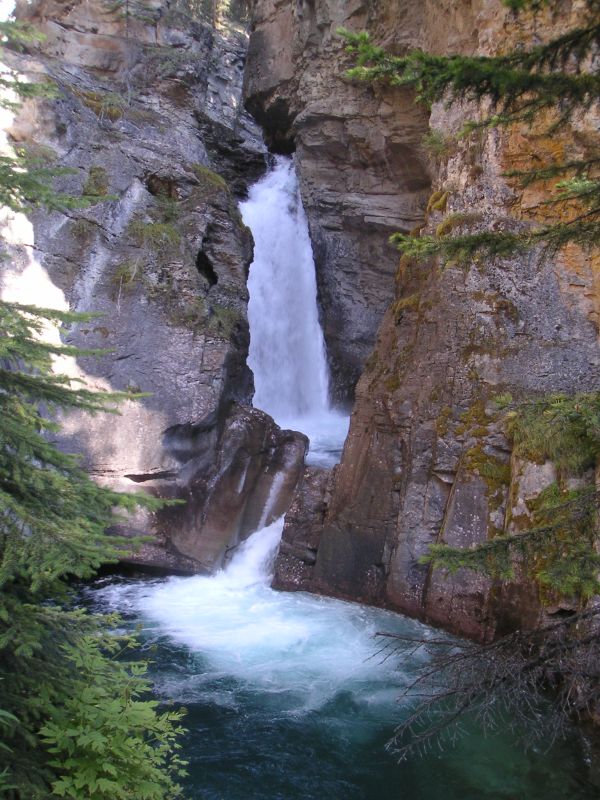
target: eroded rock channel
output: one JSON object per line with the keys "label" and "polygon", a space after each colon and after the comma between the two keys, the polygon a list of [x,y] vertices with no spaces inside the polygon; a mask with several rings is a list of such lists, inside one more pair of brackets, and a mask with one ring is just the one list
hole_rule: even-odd
{"label": "eroded rock channel", "polygon": [[[211,20],[180,2],[149,2],[147,15],[123,15],[103,3],[38,1],[19,5],[19,15],[38,26],[45,39],[9,56],[16,68],[38,79],[48,75],[58,87],[55,99],[29,101],[8,128],[9,142],[34,158],[70,169],[59,188],[92,201],[86,209],[35,215],[31,231],[14,239],[15,265],[3,278],[5,296],[102,314],[68,331],[65,339],[78,346],[108,351],[73,367],[95,386],[144,395],[111,419],[70,416],[64,423],[65,446],[82,454],[86,468],[104,484],[186,501],[155,515],[141,514],[120,529],[124,535],[151,532],[156,538],[132,558],[138,563],[183,572],[212,571],[257,525],[290,508],[274,577],[277,587],[329,593],[399,610],[481,639],[539,621],[543,612],[528,582],[499,583],[460,574],[450,580],[418,562],[432,542],[466,546],[527,524],[530,500],[556,479],[552,466],[516,461],[493,408],[496,395],[593,389],[599,380],[597,291],[591,261],[577,252],[553,264],[518,258],[500,265],[440,270],[399,260],[387,237],[395,231],[446,231],[477,206],[479,223],[493,226],[543,216],[544,192],[519,192],[503,173],[533,155],[527,135],[487,133],[461,140],[443,160],[423,148],[423,135],[429,128],[452,132],[460,125],[456,112],[436,104],[428,115],[407,89],[357,85],[344,78],[345,56],[337,29],[366,30],[396,51],[421,45],[434,52],[490,53],[507,27],[507,13],[496,3],[341,3],[336,1],[232,3],[227,14]],[[248,274],[253,258],[253,237],[238,206],[275,163],[274,157],[293,158],[299,186],[308,231],[303,246],[315,260],[317,304],[311,330],[323,330],[320,409],[311,408],[313,422],[337,407],[342,420],[355,399],[350,434],[338,469],[304,469],[305,433],[316,442],[322,429],[276,409],[285,392],[270,385],[256,403],[276,419],[253,407],[254,379],[249,365]],[[272,339],[292,338],[304,308],[288,301],[287,330]],[[578,131],[565,131],[561,147],[594,139],[583,122]],[[551,25],[566,23],[578,12],[565,10]],[[496,477],[485,476],[481,459],[494,463]]]}
{"label": "eroded rock channel", "polygon": [[[419,46],[435,53],[491,54],[507,34],[509,10],[498,1],[236,0],[226,4],[146,0],[143,15],[103,2],[38,0],[18,3],[18,17],[33,23],[45,37],[5,56],[12,67],[32,80],[52,79],[55,96],[27,101],[7,127],[7,143],[38,164],[64,168],[56,187],[85,201],[70,210],[9,219],[12,260],[0,278],[3,299],[92,313],[88,320],[60,331],[65,342],[95,352],[60,366],[93,387],[130,394],[117,415],[70,414],[61,421],[61,447],[80,455],[85,468],[101,483],[128,492],[141,491],[179,503],[131,516],[114,528],[124,538],[150,534],[151,540],[122,560],[131,567],[178,577],[125,580],[111,576],[90,590],[93,604],[125,613],[159,649],[157,692],[190,705],[195,726],[189,741],[192,790],[217,798],[396,798],[400,783],[413,797],[465,797],[464,785],[481,797],[498,798],[498,767],[487,768],[495,746],[517,765],[508,792],[529,798],[592,797],[577,745],[565,745],[557,757],[517,753],[510,737],[501,735],[478,753],[431,759],[415,769],[378,759],[393,730],[392,700],[410,681],[415,663],[403,662],[401,674],[371,661],[373,636],[382,624],[400,635],[432,636],[428,623],[483,642],[573,612],[569,599],[543,604],[531,579],[493,580],[462,570],[449,576],[421,561],[432,543],[469,547],[503,534],[530,530],[537,497],[559,480],[554,464],[516,457],[498,413],[497,398],[596,390],[600,381],[598,266],[577,249],[548,262],[536,255],[438,269],[436,263],[398,257],[388,238],[396,232],[442,236],[466,223],[495,230],[546,219],[547,193],[515,186],[506,173],[535,159],[534,133],[487,130],[458,137],[466,109],[421,105],[407,88],[357,84],[343,76],[347,61],[338,28],[367,32],[397,54]],[[543,147],[591,149],[598,135],[585,118]],[[577,21],[577,4],[564,3],[552,18],[552,30]],[[443,157],[423,144],[434,130],[447,135]],[[204,729],[219,733],[211,746],[196,741]],[[297,744],[312,753],[312,764],[298,763]],[[225,762],[241,743],[243,754],[233,768]],[[581,480],[593,485],[592,469]]]}

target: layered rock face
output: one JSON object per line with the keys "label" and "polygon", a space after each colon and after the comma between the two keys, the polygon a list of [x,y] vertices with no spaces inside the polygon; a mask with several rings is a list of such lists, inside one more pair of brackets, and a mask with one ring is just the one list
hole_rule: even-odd
{"label": "layered rock face", "polygon": [[[110,352],[63,366],[96,386],[149,395],[122,405],[120,416],[64,419],[65,446],[83,454],[85,464],[98,480],[128,491],[139,489],[185,502],[153,515],[141,513],[119,528],[126,536],[153,531],[157,540],[140,551],[137,562],[177,571],[212,570],[221,565],[242,538],[288,509],[274,586],[322,592],[390,607],[484,640],[519,626],[536,624],[542,612],[536,587],[524,580],[498,584],[466,572],[449,577],[420,563],[430,544],[440,542],[467,547],[497,534],[527,529],[536,497],[558,478],[553,465],[520,461],[512,454],[497,398],[596,390],[600,378],[598,265],[575,248],[545,261],[538,254],[458,265],[401,261],[386,240],[393,231],[437,234],[484,229],[518,229],[548,217],[548,186],[540,182],[523,189],[502,174],[529,167],[540,154],[553,158],[579,157],[598,145],[597,122],[589,115],[550,139],[541,131],[514,128],[457,138],[460,127],[478,109],[436,106],[427,114],[404,89],[353,85],[342,76],[346,63],[337,27],[371,31],[374,40],[398,52],[418,46],[441,53],[489,53],[551,35],[577,22],[577,2],[516,23],[500,0],[427,1],[256,0],[244,99],[275,152],[295,152],[317,265],[320,302],[336,399],[351,399],[359,375],[352,423],[341,464],[331,473],[303,468],[306,438],[277,428],[267,416],[249,407],[253,379],[246,365],[248,341],[246,276],[252,256],[252,238],[239,217],[236,200],[265,169],[266,154],[256,122],[241,108],[246,41],[244,31],[190,20],[173,3],[145,2],[145,13],[124,15],[112,4],[40,0],[20,11],[47,35],[28,55],[11,55],[15,66],[27,75],[51,76],[60,89],[55,99],[27,104],[9,128],[10,142],[34,158],[74,170],[60,179],[61,189],[94,200],[89,208],[35,216],[27,239],[24,220],[6,218],[15,259],[1,277],[4,297],[104,314],[62,333],[71,344]],[[435,155],[423,148],[423,134],[434,130]]]}
{"label": "layered rock face", "polygon": [[122,404],[119,415],[71,416],[64,420],[65,448],[84,454],[84,464],[99,481],[126,491],[142,490],[187,501],[157,516],[141,514],[123,526],[124,533],[158,533],[157,545],[147,546],[138,559],[178,570],[212,569],[221,563],[227,549],[259,523],[275,478],[281,490],[267,509],[267,522],[286,504],[300,471],[306,445],[304,437],[280,431],[267,416],[238,406],[252,402],[252,376],[246,365],[248,342],[246,277],[252,257],[252,239],[239,214],[236,200],[266,168],[265,150],[258,127],[241,108],[240,95],[247,36],[233,24],[222,30],[182,14],[177,3],[144,3],[143,12],[120,4],[42,1],[22,4],[19,17],[31,21],[46,37],[25,55],[10,55],[15,67],[39,80],[49,75],[58,88],[55,99],[27,103],[9,128],[9,142],[41,162],[70,169],[57,187],[73,196],[86,196],[93,203],[86,209],[34,215],[30,241],[14,239],[15,259],[3,275],[3,294],[17,300],[102,314],[63,333],[64,340],[81,348],[106,350],[104,356],[80,359],[67,367],[94,386],[148,396]]}
{"label": "layered rock face", "polygon": [[295,150],[303,200],[307,212],[316,264],[320,305],[335,399],[344,403],[352,398],[355,385],[374,343],[376,332],[388,303],[397,259],[387,240],[392,232],[410,230],[421,220],[430,184],[419,143],[427,127],[427,115],[413,103],[410,93],[354,86],[344,79],[343,42],[335,31],[341,26],[354,30],[386,31],[399,42],[413,40],[424,21],[421,4],[408,3],[394,4],[331,0],[291,2],[276,0],[255,0],[245,85],[246,106],[264,127],[269,146],[282,153]]}
{"label": "layered rock face", "polygon": [[[488,639],[519,626],[536,625],[542,612],[536,587],[524,579],[502,584],[464,571],[451,576],[419,562],[431,543],[441,542],[465,548],[503,532],[519,532],[531,524],[532,501],[557,479],[553,465],[518,461],[511,453],[496,397],[510,394],[515,401],[555,392],[597,391],[599,380],[597,263],[574,247],[546,260],[535,253],[500,261],[486,259],[459,266],[401,260],[395,280],[395,298],[385,314],[373,353],[358,384],[350,431],[341,462],[328,489],[299,493],[292,508],[303,507],[302,519],[289,514],[277,573],[280,587],[303,588],[391,607],[475,638]],[[446,145],[430,163],[434,189],[423,218],[424,232],[440,235],[476,229],[518,229],[549,216],[548,185],[533,184],[525,190],[502,175],[511,169],[529,169],[536,154],[579,157],[598,145],[597,125],[591,115],[549,139],[535,129],[497,130],[457,140],[455,134],[477,108],[433,108],[429,125]],[[516,23],[499,1],[482,3],[423,3],[423,27],[411,45],[423,44],[439,52],[485,53],[531,40],[534,25],[538,36],[547,37],[577,22],[577,5],[567,3],[558,13]],[[379,3],[390,12],[399,5],[399,16],[412,13],[413,3]],[[293,545],[310,532],[310,558]],[[390,32],[386,44],[399,47],[407,43]],[[312,3],[314,15],[331,4]],[[405,186],[400,180],[396,191],[401,198]],[[354,99],[363,97],[366,90],[358,89]]]}

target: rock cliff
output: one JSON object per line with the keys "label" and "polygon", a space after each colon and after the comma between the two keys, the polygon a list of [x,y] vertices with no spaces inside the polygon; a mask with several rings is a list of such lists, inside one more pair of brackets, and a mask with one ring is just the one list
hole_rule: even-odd
{"label": "rock cliff", "polygon": [[391,4],[352,2],[333,0],[289,2],[258,0],[255,4],[245,83],[246,106],[264,127],[268,144],[277,152],[295,152],[304,203],[307,211],[317,271],[319,298],[335,399],[344,403],[352,398],[355,384],[373,347],[378,327],[389,300],[397,259],[387,240],[396,230],[409,231],[422,219],[430,182],[419,143],[427,127],[427,115],[414,104],[410,93],[353,86],[343,78],[343,43],[335,31],[341,26],[357,30],[391,27],[402,42],[421,25],[421,5],[404,3],[396,19]]}
{"label": "rock cliff", "polygon": [[[83,454],[85,466],[103,483],[186,501],[155,515],[140,514],[119,528],[124,535],[152,531],[156,536],[136,560],[178,572],[217,568],[240,539],[289,508],[274,583],[283,589],[306,589],[390,607],[483,640],[538,620],[542,612],[537,591],[527,580],[499,584],[464,572],[450,577],[419,563],[431,542],[468,546],[529,524],[533,500],[557,478],[553,465],[519,461],[511,452],[496,398],[595,390],[600,379],[598,265],[573,248],[550,260],[539,255],[448,266],[400,259],[387,240],[396,231],[445,235],[451,231],[521,227],[548,215],[546,184],[519,188],[504,173],[529,166],[538,153],[560,158],[598,147],[597,120],[583,117],[551,140],[532,128],[456,136],[476,108],[420,107],[407,89],[352,84],[343,75],[347,59],[336,29],[365,30],[395,53],[419,46],[439,53],[487,53],[546,37],[577,20],[578,0],[565,0],[559,10],[517,22],[499,0],[424,1],[254,0],[250,45],[240,17],[209,21],[187,15],[184,0],[129,5],[40,0],[19,9],[47,38],[10,57],[12,66],[35,80],[50,76],[58,88],[55,98],[27,103],[8,128],[10,145],[38,163],[69,168],[58,186],[92,203],[85,208],[4,220],[14,258],[2,276],[3,297],[103,314],[62,333],[65,340],[106,353],[65,366],[96,386],[144,395],[124,404],[118,417],[65,419],[65,445]],[[271,151],[295,154],[316,260],[319,298],[336,400],[356,402],[341,464],[332,472],[303,468],[306,438],[280,429],[265,414],[250,407],[253,379],[248,369],[247,274],[253,242],[238,213],[237,201],[267,166],[259,122]]]}
{"label": "rock cliff", "polygon": [[[546,260],[536,255],[441,268],[437,263],[420,264],[386,253],[385,264],[395,263],[395,280],[381,273],[381,302],[388,305],[374,348],[358,384],[351,426],[342,461],[329,482],[310,479],[300,488],[287,520],[275,581],[282,588],[303,588],[387,606],[476,638],[488,639],[517,626],[536,624],[542,612],[537,588],[525,580],[508,583],[492,582],[467,571],[450,576],[418,562],[432,542],[468,547],[501,532],[518,530],[530,519],[531,501],[557,478],[552,465],[517,461],[511,453],[495,398],[504,394],[520,400],[545,393],[598,390],[599,379],[597,262],[573,248]],[[598,145],[597,120],[584,118],[549,141],[534,129],[495,130],[457,138],[461,125],[478,109],[434,106],[428,123],[443,146],[429,156],[418,145],[424,122],[402,92],[351,86],[340,79],[339,45],[330,45],[337,56],[326,70],[316,56],[314,67],[328,87],[327,105],[337,127],[326,149],[322,141],[330,121],[324,110],[315,133],[315,100],[294,70],[294,58],[282,59],[286,27],[311,33],[308,41],[321,48],[335,23],[370,30],[375,40],[397,51],[421,45],[436,52],[486,53],[558,32],[577,21],[578,3],[564,3],[559,11],[517,22],[499,0],[479,2],[373,3],[300,3],[294,12],[288,4],[258,1],[258,46],[264,48],[256,68],[250,63],[250,108],[259,107],[268,128],[285,95],[291,121],[287,135],[294,135],[308,203],[324,214],[319,192],[325,192],[332,158],[340,158],[337,201],[328,210],[338,226],[337,236],[346,236],[346,210],[355,195],[341,182],[353,172],[346,131],[357,124],[357,108],[368,113],[372,147],[360,168],[367,202],[376,202],[366,186],[374,158],[385,168],[390,118],[404,142],[410,141],[409,168],[401,158],[386,173],[392,205],[399,209],[407,199],[406,175],[418,182],[410,196],[416,211],[427,167],[433,184],[418,228],[441,236],[452,230],[515,229],[548,215],[548,186],[538,183],[523,190],[503,174],[509,170],[527,168],[537,154],[579,155]],[[341,305],[358,273],[358,248],[349,243],[340,262],[331,261],[322,269],[336,271]],[[372,223],[363,218],[357,226],[356,238],[371,242]],[[333,235],[313,215],[315,241]],[[384,98],[390,114],[372,106]],[[284,76],[269,86],[267,74]],[[317,190],[315,175],[324,176]],[[332,279],[321,273],[322,285]]]}
{"label": "rock cliff", "polygon": [[[280,431],[266,415],[248,408],[253,394],[252,376],[246,364],[248,341],[246,278],[253,250],[252,236],[242,222],[236,201],[267,166],[260,129],[241,107],[240,99],[247,35],[234,18],[219,27],[183,13],[184,3],[118,4],[41,0],[20,5],[19,16],[31,22],[45,37],[23,54],[9,54],[13,67],[36,80],[49,76],[56,86],[55,98],[27,102],[10,125],[8,143],[42,164],[67,169],[56,188],[91,202],[87,209],[34,214],[28,235],[12,239],[15,258],[2,276],[4,297],[101,314],[62,333],[66,341],[79,347],[106,351],[99,357],[82,358],[69,368],[94,386],[148,396],[123,404],[119,416],[70,416],[64,421],[65,447],[83,454],[85,465],[98,480],[127,491],[141,489],[186,502],[155,516],[141,514],[122,527],[124,534],[153,532],[159,536],[136,559],[170,569],[193,571],[218,567],[229,547],[253,530],[266,512],[267,522],[285,506],[302,467],[306,441],[301,435]],[[273,478],[284,470],[283,491],[265,508]],[[18,218],[6,220],[8,228],[28,227]]]}

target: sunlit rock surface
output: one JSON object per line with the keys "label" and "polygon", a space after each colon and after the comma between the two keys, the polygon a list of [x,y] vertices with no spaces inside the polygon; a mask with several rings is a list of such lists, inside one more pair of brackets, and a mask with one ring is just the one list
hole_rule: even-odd
{"label": "sunlit rock surface", "polygon": [[[83,454],[83,464],[98,481],[125,491],[147,490],[156,495],[186,499],[187,504],[169,509],[168,516],[139,514],[122,528],[126,534],[155,532],[160,539],[144,547],[137,560],[182,572],[218,567],[227,548],[249,533],[263,513],[274,478],[290,492],[306,448],[303,436],[281,433],[268,417],[238,405],[251,403],[254,382],[246,363],[248,340],[246,279],[253,248],[251,234],[242,222],[236,203],[267,165],[259,127],[242,108],[240,99],[247,34],[234,19],[219,26],[181,14],[178,3],[156,3],[141,17],[103,3],[43,1],[19,5],[19,16],[32,22],[46,37],[26,54],[9,56],[19,70],[37,80],[49,75],[58,87],[55,99],[27,102],[9,128],[9,142],[48,164],[71,169],[56,185],[73,196],[85,195],[93,201],[87,209],[34,214],[31,241],[15,245],[15,257],[3,273],[3,290],[13,299],[101,314],[61,334],[64,340],[79,347],[106,351],[99,357],[79,358],[75,371],[93,386],[148,396],[122,404],[119,415],[71,415],[63,421],[64,447]],[[274,501],[280,515],[285,492]]]}

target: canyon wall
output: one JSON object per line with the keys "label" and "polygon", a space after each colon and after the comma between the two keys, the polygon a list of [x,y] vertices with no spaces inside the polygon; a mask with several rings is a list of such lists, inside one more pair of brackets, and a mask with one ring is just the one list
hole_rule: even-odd
{"label": "canyon wall", "polygon": [[[525,579],[499,583],[463,570],[451,576],[419,561],[433,542],[468,548],[502,532],[517,532],[531,525],[533,500],[558,477],[552,463],[519,462],[511,453],[497,398],[510,395],[516,401],[547,393],[596,391],[600,380],[598,337],[598,264],[574,247],[548,259],[534,253],[502,260],[476,259],[462,265],[400,259],[384,242],[387,224],[404,231],[420,220],[417,230],[435,235],[480,230],[521,230],[536,221],[553,218],[547,204],[549,185],[538,182],[524,189],[503,175],[511,169],[527,169],[539,158],[577,158],[598,147],[597,120],[590,114],[550,138],[534,127],[476,132],[460,139],[456,134],[477,109],[435,104],[427,121],[403,89],[357,86],[343,79],[341,46],[331,33],[336,25],[371,31],[374,40],[397,52],[419,46],[441,53],[488,53],[555,35],[576,23],[582,10],[576,2],[562,4],[559,11],[517,19],[497,0],[450,3],[344,3],[325,0],[294,4],[257,0],[257,22],[251,45],[247,87],[250,105],[276,142],[278,136],[294,137],[319,265],[326,323],[347,308],[347,297],[369,306],[369,325],[374,324],[383,305],[387,309],[357,389],[350,430],[341,463],[332,476],[307,474],[287,517],[275,581],[278,588],[311,590],[390,607],[475,638],[488,639],[518,626],[536,625],[541,615],[570,609],[566,599],[541,607],[537,588]],[[361,336],[366,350],[372,331],[359,314],[353,335],[339,326],[345,345],[328,339],[332,357],[344,363],[343,347],[357,353],[352,336]],[[369,275],[373,292],[356,290],[370,268],[363,247],[383,269]],[[436,132],[437,151],[426,153],[420,143],[426,126]],[[357,214],[354,176],[360,175],[360,203],[379,210]],[[345,244],[323,263],[322,254],[334,240]],[[428,173],[432,181],[425,207],[419,205]],[[386,207],[395,209],[382,225],[384,195]]]}
{"label": "canyon wall", "polygon": [[[553,465],[519,461],[511,452],[497,399],[597,389],[599,377],[597,264],[574,248],[546,260],[535,253],[505,260],[481,259],[462,265],[402,260],[387,239],[395,231],[438,234],[485,229],[519,230],[548,216],[548,184],[520,187],[503,173],[529,167],[537,157],[577,157],[598,146],[597,123],[590,114],[550,139],[536,128],[456,135],[477,108],[416,105],[409,89],[355,84],[343,76],[349,62],[337,27],[367,31],[396,54],[417,46],[440,53],[486,53],[543,39],[578,20],[579,0],[565,0],[558,11],[516,20],[499,0],[424,1],[254,0],[250,43],[240,17],[207,21],[184,14],[184,0],[146,0],[143,13],[124,14],[119,4],[39,0],[21,4],[19,14],[42,31],[46,39],[6,55],[12,66],[35,81],[50,76],[57,88],[55,97],[28,102],[8,125],[8,145],[36,164],[68,168],[56,185],[89,205],[3,220],[13,259],[2,271],[2,297],[103,314],[61,331],[65,342],[106,352],[61,365],[93,386],[130,393],[117,416],[70,416],[63,421],[64,447],[79,453],[96,480],[126,491],[139,490],[185,502],[154,514],[140,513],[118,527],[122,535],[155,534],[132,560],[175,572],[215,570],[242,537],[289,508],[274,583],[280,588],[316,591],[393,608],[483,640],[520,625],[536,624],[542,612],[536,587],[525,580],[499,583],[464,572],[449,576],[420,562],[432,542],[467,546],[531,525],[532,502],[557,476]],[[280,430],[267,415],[250,407],[254,387],[248,366],[247,277],[253,243],[236,203],[265,169],[268,158],[259,123],[272,152],[294,153],[315,254],[319,298],[335,399],[341,404],[356,400],[342,462],[333,472],[303,468],[307,440],[299,433]],[[567,609],[562,600],[544,613]]]}
{"label": "canyon wall", "polygon": [[[78,358],[76,364],[62,365],[94,387],[144,396],[121,404],[118,415],[70,415],[63,421],[64,447],[83,456],[83,463],[98,481],[125,491],[144,491],[185,502],[155,514],[141,513],[118,527],[123,534],[154,533],[158,538],[143,547],[134,560],[176,571],[212,570],[222,562],[228,548],[255,529],[266,511],[269,519],[283,513],[302,467],[307,440],[300,434],[280,431],[266,415],[249,407],[254,387],[246,361],[248,342],[246,279],[253,249],[252,236],[242,222],[236,201],[266,168],[266,152],[259,129],[240,103],[247,35],[235,19],[223,20],[220,28],[181,12],[178,3],[147,2],[142,9],[101,2],[41,0],[19,5],[19,18],[30,21],[45,38],[28,46],[27,52],[5,54],[15,68],[35,80],[52,79],[56,96],[27,102],[9,124],[7,144],[39,166],[67,169],[55,186],[73,197],[86,197],[89,206],[52,212],[36,210],[30,224],[18,215],[5,219],[5,235],[12,243],[12,261],[2,271],[3,297],[99,314],[62,332],[64,341],[82,348],[106,351],[99,356]],[[283,490],[265,511],[273,479],[284,470]]]}
{"label": "canyon wall", "polygon": [[377,330],[389,301],[397,259],[387,240],[396,230],[410,231],[422,218],[430,186],[420,144],[421,137],[427,128],[427,114],[414,104],[411,93],[354,86],[343,78],[343,43],[335,31],[341,26],[355,30],[391,28],[403,42],[422,24],[422,6],[405,2],[397,15],[375,9],[382,4],[325,0],[319,2],[259,0],[255,4],[245,82],[246,106],[263,126],[268,146],[279,152],[295,152],[303,199],[308,217],[316,265],[320,306],[335,399],[343,403],[352,399],[354,387],[372,349]]}

